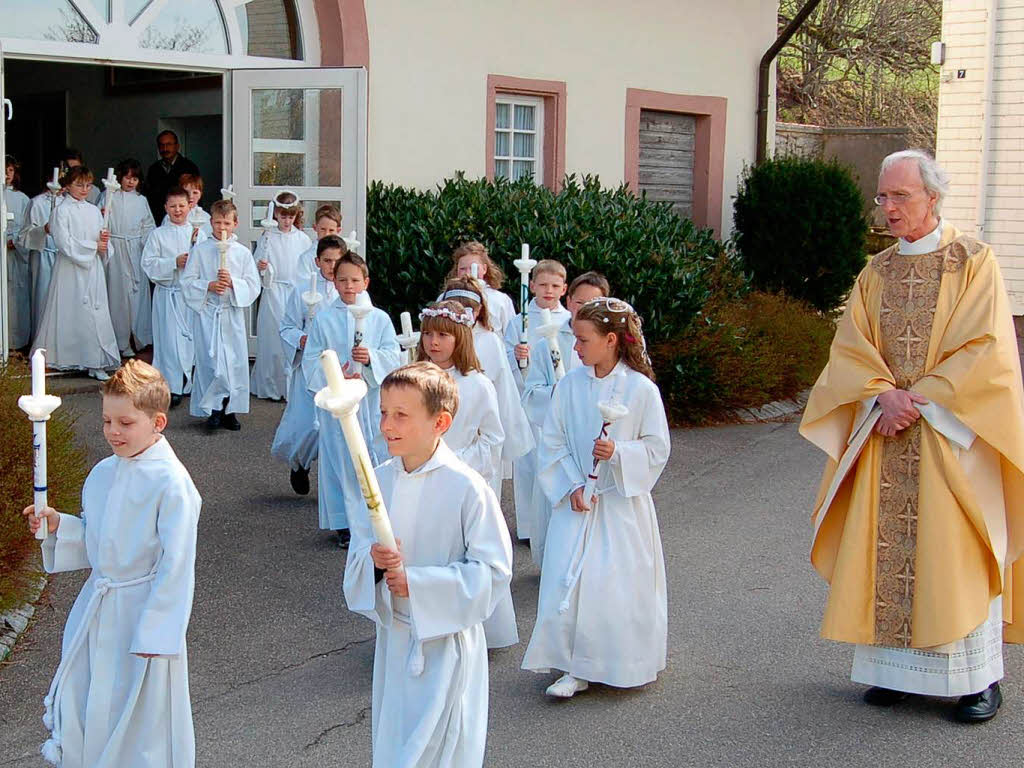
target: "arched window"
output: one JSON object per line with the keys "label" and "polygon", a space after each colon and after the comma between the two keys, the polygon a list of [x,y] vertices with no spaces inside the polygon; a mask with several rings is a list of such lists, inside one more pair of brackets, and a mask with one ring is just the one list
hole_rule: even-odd
{"label": "arched window", "polygon": [[12,53],[90,58],[209,67],[267,66],[261,59],[319,63],[312,0],[32,0],[0,0],[0,18],[5,19],[0,34],[5,50]]}

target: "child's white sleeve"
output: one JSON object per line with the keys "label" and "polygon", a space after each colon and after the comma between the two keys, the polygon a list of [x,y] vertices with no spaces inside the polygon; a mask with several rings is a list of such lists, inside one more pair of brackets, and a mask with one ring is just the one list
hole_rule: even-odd
{"label": "child's white sleeve", "polygon": [[[51,233],[59,252],[66,256],[77,266],[83,268],[89,268],[98,256],[98,241],[76,237],[71,233],[70,219],[72,206],[68,204],[58,208],[51,228]],[[97,223],[96,233],[98,237],[102,221],[96,209]]]}
{"label": "child's white sleeve", "polygon": [[513,377],[517,387],[521,394],[524,390],[525,383],[524,378],[524,372],[519,367],[519,363],[515,356],[515,348],[520,342],[521,322],[522,324],[521,315],[517,314],[506,326],[503,336],[506,354]]}
{"label": "child's white sleeve", "polygon": [[300,346],[302,337],[307,333],[304,327],[307,310],[301,298],[302,288],[296,287],[289,292],[279,325],[279,332],[284,346],[292,359],[293,364],[299,362],[302,350]]}
{"label": "child's white sleeve", "polygon": [[615,445],[615,450],[609,462],[616,489],[623,497],[637,496],[651,492],[667,462],[670,451],[670,438],[666,415],[659,391],[653,384],[644,388],[644,396],[637,399],[641,417],[637,438],[629,440],[618,440],[612,435]]}
{"label": "child's white sleeve", "polygon": [[551,362],[547,339],[541,338],[530,349],[530,364],[527,372],[522,399],[522,405],[531,424],[539,428],[543,425],[547,413],[550,407],[554,383],[554,371]]}
{"label": "child's white sleeve", "polygon": [[[364,514],[352,515],[349,521],[351,539],[349,545],[343,581],[343,591],[348,609],[365,616],[384,626],[389,626],[392,621],[391,606],[386,587],[382,590],[379,585],[378,572],[375,568],[369,549],[375,542],[368,515]],[[384,498],[389,498],[389,470],[385,466],[376,470]]]}
{"label": "child's white sleeve", "polygon": [[143,240],[146,240],[151,232],[155,229],[155,222],[148,203],[143,197],[141,206],[143,213],[140,224],[141,235]]}
{"label": "child's white sleeve", "polygon": [[577,488],[582,487],[586,479],[577,459],[572,455],[568,435],[569,425],[565,420],[566,416],[562,402],[566,390],[562,387],[557,387],[553,396],[550,408],[545,419],[537,457],[538,463],[537,479],[552,506],[556,506]]}
{"label": "child's white sleeve", "polygon": [[229,291],[232,305],[236,307],[246,307],[252,305],[260,293],[261,287],[259,275],[254,262],[249,258],[240,258],[236,260],[241,266],[240,274],[231,274],[232,287]]}
{"label": "child's white sleeve", "polygon": [[206,300],[210,280],[205,280],[202,276],[200,265],[203,249],[196,246],[191,251],[185,267],[180,276],[180,283],[184,300],[191,309],[196,312],[201,312]]}
{"label": "child's white sleeve", "polygon": [[494,493],[481,478],[476,477],[462,502],[463,533],[466,549],[464,559],[442,566],[406,566],[412,628],[418,640],[424,641],[453,634],[483,622],[490,617],[507,590],[512,574],[512,549],[510,537]]}
{"label": "child's white sleeve", "polygon": [[[273,284],[274,274],[274,266],[270,258],[269,236],[264,232],[257,242],[256,248],[253,254],[253,261],[257,268],[257,272],[264,287],[268,288]],[[267,265],[264,270],[259,270],[258,263],[262,260],[267,260]]]}
{"label": "child's white sleeve", "polygon": [[56,532],[49,535],[41,544],[44,569],[47,573],[53,573],[92,568],[88,559],[85,542],[86,520],[82,518],[60,512],[60,522]]}
{"label": "child's white sleeve", "polygon": [[314,319],[309,330],[306,345],[303,351],[301,363],[308,390],[315,394],[326,385],[326,379],[323,373],[319,355],[328,347],[323,329],[323,324],[320,320],[321,315],[317,315]]}
{"label": "child's white sleeve", "polygon": [[476,436],[460,450],[454,451],[458,457],[488,480],[494,476],[495,472],[500,472],[500,450],[505,437],[498,413],[497,399],[493,386],[483,374],[477,374],[481,382],[481,401],[460,403],[460,407],[467,407],[479,415],[480,420]]}
{"label": "child's white sleeve", "polygon": [[155,234],[151,234],[146,241],[142,251],[141,260],[142,269],[148,278],[155,283],[166,285],[172,284],[177,266],[176,260],[178,254],[164,253],[162,246],[161,238]]}
{"label": "child's white sleeve", "polygon": [[193,600],[197,529],[201,500],[187,476],[178,478],[161,500],[157,518],[157,534],[162,551],[156,570],[156,577],[150,584],[150,591],[140,616],[128,652],[173,656],[182,653]]}

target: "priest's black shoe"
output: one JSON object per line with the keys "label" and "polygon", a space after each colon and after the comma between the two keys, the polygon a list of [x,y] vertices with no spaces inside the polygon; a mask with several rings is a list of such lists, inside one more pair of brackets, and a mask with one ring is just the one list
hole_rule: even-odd
{"label": "priest's black shoe", "polygon": [[307,469],[301,468],[297,470],[291,470],[290,477],[291,486],[296,493],[300,495],[306,495],[310,492],[309,473]]}
{"label": "priest's black shoe", "polygon": [[865,703],[876,706],[891,706],[906,700],[911,695],[905,692],[888,689],[876,686],[868,689],[863,696]]}
{"label": "priest's black shoe", "polygon": [[172,408],[176,407],[181,404],[182,400],[182,395],[172,393],[170,397],[170,407]]}
{"label": "priest's black shoe", "polygon": [[223,417],[221,426],[225,429],[232,431],[238,431],[241,429],[241,425],[234,413],[230,413]]}
{"label": "priest's black shoe", "polygon": [[954,716],[958,721],[966,723],[978,723],[987,721],[995,717],[1003,701],[999,683],[996,682],[982,692],[961,697]]}
{"label": "priest's black shoe", "polygon": [[207,417],[206,426],[207,430],[211,432],[218,430],[222,425],[223,415],[222,411],[217,410],[213,410],[208,418]]}

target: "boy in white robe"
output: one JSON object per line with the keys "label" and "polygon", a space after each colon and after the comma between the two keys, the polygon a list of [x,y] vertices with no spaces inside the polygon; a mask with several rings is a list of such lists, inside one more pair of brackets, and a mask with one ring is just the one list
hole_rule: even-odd
{"label": "boy in white robe", "polygon": [[[284,348],[291,356],[291,373],[288,400],[271,447],[271,454],[289,465],[291,486],[298,495],[307,495],[310,489],[309,471],[317,453],[319,423],[313,399],[302,366],[303,353],[315,315],[336,301],[337,293],[333,281],[334,268],[344,249],[344,242],[335,235],[325,234],[318,240],[309,280],[304,280],[294,287],[290,295],[281,320],[280,333]],[[306,298],[319,297],[315,304],[308,304]]]}
{"label": "boy in white robe", "polygon": [[[187,193],[188,207],[187,219],[190,225],[204,234],[208,237],[212,237],[211,216],[199,205],[204,189],[204,181],[200,175],[187,173],[180,176],[177,185]],[[167,223],[170,217],[166,214],[162,223]]]}
{"label": "boy in white robe", "polygon": [[[155,225],[147,200],[137,192],[142,172],[140,163],[133,159],[125,159],[116,166],[115,173],[121,188],[109,192],[104,190],[99,203],[101,210],[110,207],[109,222],[110,244],[108,256],[105,264],[107,289],[111,318],[121,355],[126,358],[135,355],[131,342],[133,329],[140,324],[136,316],[139,312],[151,314],[150,285],[141,268],[141,256],[145,242]],[[142,324],[146,331],[141,338],[136,338],[137,347],[141,349],[152,343],[152,320],[147,317]]]}
{"label": "boy in white robe", "polygon": [[[530,361],[530,347],[542,338],[539,331],[542,325],[543,309],[551,313],[551,322],[568,322],[569,312],[561,305],[561,298],[566,294],[566,270],[562,264],[552,259],[545,259],[537,263],[530,276],[529,289],[534,297],[527,306],[528,334],[527,344],[520,343],[522,326],[522,313],[516,315],[506,328],[504,338],[510,366],[521,396],[524,389],[524,377],[527,372],[520,368],[520,361]],[[532,538],[533,500],[536,483],[536,447],[514,462],[513,471],[513,493],[518,539]],[[530,422],[535,444],[539,439],[539,426]]]}
{"label": "boy in white robe", "polygon": [[[326,383],[319,360],[320,353],[329,348],[337,352],[347,376],[361,375],[370,390],[359,406],[358,418],[373,461],[377,464],[386,455],[379,433],[379,407],[380,385],[386,375],[399,366],[400,350],[393,324],[386,313],[376,308],[363,321],[363,337],[357,345],[355,337],[355,321],[348,309],[369,286],[370,280],[366,262],[341,242],[335,244],[340,252],[334,271],[334,285],[339,297],[317,314],[313,321],[303,353],[302,365],[309,391],[316,394]],[[336,531],[338,547],[348,547],[350,514],[360,515],[365,508],[364,498],[340,426],[336,420],[320,417],[318,434],[318,508],[320,529]]]}
{"label": "boy in white robe", "polygon": [[[666,664],[667,604],[663,552],[651,492],[669,456],[669,433],[663,405],[645,351],[639,318],[624,301],[598,298],[581,307],[573,322],[577,350],[584,365],[565,376],[555,389],[538,456],[538,478],[554,508],[547,533],[535,628],[522,667],[539,672],[558,670],[566,673],[546,689],[549,696],[568,698],[595,682],[618,687],[635,687],[653,681]],[[603,419],[598,403],[625,406],[626,412],[602,431]],[[593,478],[594,492],[590,499],[583,499],[588,476]]]}
{"label": "boy in white robe", "polygon": [[[69,614],[64,633],[60,663],[45,700],[44,722],[51,734],[42,751],[45,759],[64,768],[192,768],[196,759],[189,692],[186,635],[192,605],[198,517],[202,501],[188,473],[161,433],[166,425],[170,391],[157,370],[140,360],[131,360],[103,385],[103,432],[114,454],[93,467],[83,487],[81,517],[45,509],[49,535],[42,543],[43,564],[48,573],[92,569]],[[41,524],[32,505],[24,510],[33,534]]]}
{"label": "boy in white robe", "polygon": [[22,349],[31,343],[31,278],[29,254],[19,236],[27,220],[30,202],[28,198],[18,187],[20,182],[18,162],[10,155],[5,160],[5,173],[3,189],[4,202],[7,213],[14,217],[6,222],[6,240],[8,279],[8,291],[9,345],[11,349]]}
{"label": "boy in white robe", "polygon": [[[181,288],[187,305],[194,311],[192,333],[196,353],[193,389],[190,401],[190,415],[207,418],[207,429],[212,432],[220,428],[236,431],[241,429],[236,414],[249,412],[249,374],[247,338],[244,309],[255,301],[260,291],[259,277],[250,251],[238,241],[234,233],[238,225],[237,208],[230,200],[219,200],[211,208],[211,221],[214,238],[195,245],[180,277]],[[222,258],[220,251],[227,240],[227,248]]]}
{"label": "boy in white robe", "polygon": [[172,187],[167,193],[165,205],[166,216],[163,224],[152,232],[146,241],[141,258],[141,266],[147,281],[152,281],[155,286],[152,300],[153,364],[162,374],[170,387],[172,408],[181,403],[183,395],[190,392],[195,355],[193,340],[194,311],[186,304],[182,291],[180,279],[193,247],[207,239],[206,233],[188,222],[189,208],[187,191],[180,187]]}
{"label": "boy in white robe", "polygon": [[300,258],[311,246],[310,237],[301,229],[303,220],[301,202],[292,192],[283,191],[274,198],[275,207],[273,214],[277,226],[264,232],[258,241],[254,255],[263,285],[257,316],[257,349],[251,376],[251,390],[255,397],[276,400],[285,400],[289,386],[292,356],[285,347],[280,334],[281,321],[289,295],[296,286],[301,285],[308,272],[300,267]]}
{"label": "boy in white robe", "polygon": [[478,768],[483,765],[488,718],[488,665],[483,623],[507,589],[511,578],[511,544],[495,495],[479,475],[454,456],[442,438],[459,407],[457,389],[450,377],[431,363],[419,362],[397,369],[382,384],[381,428],[393,458],[376,470],[399,548],[397,552],[375,544],[366,514],[352,516],[353,537],[345,568],[344,591],[348,608],[373,620],[377,629],[374,664],[372,723],[373,765],[377,768]]}
{"label": "boy in white robe", "polygon": [[[525,381],[522,403],[538,446],[541,441],[541,432],[550,406],[552,393],[556,383],[555,368],[547,338],[539,337],[530,348],[530,362]],[[574,349],[575,341],[571,323],[571,319],[583,304],[595,298],[609,296],[610,288],[607,279],[599,273],[591,271],[577,276],[570,285],[567,293],[568,317],[556,337],[559,355],[566,374],[583,364]],[[531,516],[529,523],[531,555],[536,565],[541,567],[548,524],[551,516],[551,505],[535,473],[531,498],[528,508]]]}
{"label": "boy in white robe", "polygon": [[121,361],[109,310],[103,261],[108,251],[109,233],[102,230],[102,216],[98,208],[87,200],[94,176],[85,166],[77,166],[70,169],[65,179],[68,197],[54,212],[51,230],[58,253],[39,330],[33,342],[33,348],[46,348],[48,365],[54,368],[68,370],[86,370],[92,377],[102,381],[110,378],[105,370],[116,368]]}
{"label": "boy in white robe", "polygon": [[55,186],[31,199],[26,221],[23,226],[19,237],[22,247],[29,251],[31,290],[31,340],[37,335],[45,307],[57,251],[50,228],[55,210],[64,200],[63,189]]}

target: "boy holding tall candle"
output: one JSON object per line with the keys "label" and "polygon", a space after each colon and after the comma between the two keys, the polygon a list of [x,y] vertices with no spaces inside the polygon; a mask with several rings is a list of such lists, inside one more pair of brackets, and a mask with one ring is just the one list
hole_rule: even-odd
{"label": "boy holding tall candle", "polygon": [[[361,375],[370,390],[359,406],[358,417],[372,460],[377,464],[385,455],[378,426],[380,386],[385,376],[399,365],[400,350],[392,322],[386,313],[376,307],[363,321],[363,337],[357,345],[355,337],[355,321],[347,307],[357,304],[357,298],[367,290],[370,280],[366,262],[358,255],[347,250],[343,242],[335,243],[340,254],[334,268],[333,279],[338,298],[318,312],[313,320],[303,351],[302,366],[309,391],[315,393],[325,385],[319,354],[326,349],[334,350],[343,364],[347,376]],[[350,518],[354,512],[361,514],[365,507],[363,496],[341,429],[336,420],[325,418],[319,417],[318,444],[319,469],[318,480],[318,504],[320,529],[337,531],[337,545],[342,548],[348,547]],[[353,362],[361,365],[361,372],[355,375]]]}
{"label": "boy holding tall candle", "polygon": [[196,352],[194,383],[190,404],[190,415],[207,417],[207,427],[210,432],[220,428],[237,431],[241,428],[235,414],[249,412],[249,370],[244,308],[251,305],[260,293],[260,281],[251,252],[233,235],[238,226],[237,207],[229,200],[219,200],[211,208],[212,239],[199,243],[193,248],[180,279],[185,302],[194,312],[192,334]]}
{"label": "boy holding tall candle", "polygon": [[381,384],[380,428],[393,458],[376,469],[382,493],[399,546],[398,551],[376,544],[366,515],[352,516],[353,534],[345,571],[344,590],[348,608],[373,620],[377,628],[373,682],[372,737],[374,767],[441,765],[468,768],[483,765],[488,715],[488,668],[483,623],[509,589],[512,561],[511,542],[495,495],[483,478],[454,455],[442,439],[458,409],[458,389],[450,376],[432,363],[417,362],[390,373]]}
{"label": "boy holding tall candle", "polygon": [[[197,528],[201,499],[189,475],[163,435],[171,393],[157,369],[134,358],[103,384],[103,433],[114,454],[94,466],[83,487],[81,518],[44,509],[49,534],[41,546],[46,572],[92,569],[66,621],[60,664],[44,702],[44,721],[52,736],[43,746],[43,756],[53,764],[66,766],[131,766],[135,768],[193,768],[195,751],[188,682],[186,631],[192,607]],[[23,510],[33,533],[41,526],[33,505]]]}

